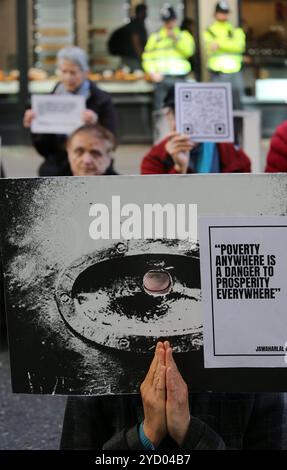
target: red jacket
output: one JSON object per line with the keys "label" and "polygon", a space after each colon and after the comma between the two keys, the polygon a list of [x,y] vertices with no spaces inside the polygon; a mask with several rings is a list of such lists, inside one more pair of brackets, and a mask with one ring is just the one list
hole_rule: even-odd
{"label": "red jacket", "polygon": [[287,172],[287,121],[284,121],[276,130],[271,140],[270,148],[267,156],[267,160],[265,172],[275,173],[273,172]]}
{"label": "red jacket", "polygon": [[[165,139],[151,149],[144,157],[141,164],[141,174],[173,174],[177,173],[174,167],[174,163],[170,155],[165,151],[165,145],[168,139]],[[226,143],[218,144],[221,172],[224,173],[233,173],[237,172],[242,173],[249,173],[251,170],[251,163],[249,158],[242,150],[238,149],[232,144]]]}

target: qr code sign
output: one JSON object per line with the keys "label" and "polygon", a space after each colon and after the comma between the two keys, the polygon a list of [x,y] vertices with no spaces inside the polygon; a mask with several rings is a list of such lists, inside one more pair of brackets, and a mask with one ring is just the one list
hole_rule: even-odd
{"label": "qr code sign", "polygon": [[177,89],[176,98],[176,112],[177,130],[181,133],[192,136],[193,140],[200,142],[208,141],[215,142],[233,141],[233,125],[231,95],[231,88],[225,85],[211,84],[187,84],[181,83],[176,85]]}
{"label": "qr code sign", "polygon": [[192,93],[188,91],[183,91],[182,96],[183,101],[186,102],[191,102],[192,98]]}
{"label": "qr code sign", "polygon": [[191,135],[193,134],[193,128],[192,124],[185,124],[184,127],[184,134]]}
{"label": "qr code sign", "polygon": [[225,124],[221,124],[223,123],[219,124],[215,124],[215,134],[220,135],[225,135],[226,131],[226,127]]}

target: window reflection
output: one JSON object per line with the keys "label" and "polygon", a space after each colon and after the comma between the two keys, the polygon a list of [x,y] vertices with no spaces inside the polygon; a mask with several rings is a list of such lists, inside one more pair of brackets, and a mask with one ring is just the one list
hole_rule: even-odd
{"label": "window reflection", "polygon": [[0,45],[1,43],[0,52],[0,95],[16,94],[19,90],[19,86],[18,81],[19,77],[19,73],[17,61],[17,48],[16,25],[16,0],[0,0]]}

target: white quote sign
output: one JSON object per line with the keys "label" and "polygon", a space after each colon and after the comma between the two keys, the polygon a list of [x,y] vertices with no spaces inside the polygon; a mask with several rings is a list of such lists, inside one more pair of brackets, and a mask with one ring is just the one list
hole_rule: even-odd
{"label": "white quote sign", "polygon": [[215,218],[201,218],[199,222],[200,233],[201,271],[204,323],[204,362],[206,368],[229,367],[286,367],[287,317],[286,313],[287,297],[287,217],[262,217],[250,218],[219,217]]}
{"label": "white quote sign", "polygon": [[32,121],[31,132],[36,133],[65,134],[69,134],[79,127],[83,125],[82,114],[86,107],[85,103],[85,99],[83,96],[63,95],[32,95],[32,109],[36,116]]}
{"label": "white quote sign", "polygon": [[177,83],[175,88],[176,98],[175,102],[176,106],[176,126],[179,133],[189,135],[192,141],[197,142],[234,142],[234,132],[232,102],[232,93],[230,83],[222,84],[198,83]]}

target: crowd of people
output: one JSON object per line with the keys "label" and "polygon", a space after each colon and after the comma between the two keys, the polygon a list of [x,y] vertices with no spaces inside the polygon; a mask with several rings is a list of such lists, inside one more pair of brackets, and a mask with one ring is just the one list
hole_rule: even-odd
{"label": "crowd of people", "polygon": [[[141,174],[205,173],[247,173],[252,171],[250,157],[236,145],[227,143],[215,144],[204,142],[200,144],[192,142],[187,135],[176,132],[175,117],[175,100],[174,83],[168,82],[164,88],[162,108],[166,114],[170,131],[162,141],[151,148],[149,152],[143,156],[140,169]],[[88,59],[85,51],[77,47],[68,47],[60,51],[58,55],[58,65],[61,79],[56,85],[52,93],[62,95],[81,95],[85,97],[86,103],[86,109],[81,116],[83,124],[81,133],[84,149],[88,136],[99,134],[101,140],[103,135],[110,134],[109,140],[114,142],[111,149],[115,150],[117,139],[117,128],[116,111],[110,96],[87,78],[88,68]],[[31,141],[37,152],[44,160],[39,169],[39,176],[45,177],[58,176],[69,176],[74,173],[71,160],[68,156],[71,146],[71,137],[59,134],[35,134],[31,132]],[[265,170],[267,172],[287,172],[287,122],[286,120],[276,131],[272,139]],[[94,152],[86,150],[81,153],[86,162],[82,166],[81,175],[89,175],[114,174],[113,166],[91,165],[88,160],[87,153],[91,156]],[[30,128],[36,113],[31,109],[27,109],[24,115],[23,124],[26,128]],[[98,162],[100,157],[93,156],[94,160]],[[4,171],[1,166],[1,173],[4,177]]]}
{"label": "crowd of people", "polygon": [[[287,449],[287,420],[283,394],[275,393],[248,394],[206,393],[195,394],[188,390],[173,358],[172,345],[166,342],[157,344],[153,360],[137,396],[85,398],[68,398],[61,445],[62,449],[152,450],[235,449]],[[141,175],[158,174],[172,174],[213,173],[247,173],[252,170],[249,156],[234,144],[194,143],[188,136],[178,133],[175,128],[175,108],[174,85],[177,80],[184,79],[191,70],[191,60],[195,50],[195,41],[187,28],[179,28],[175,11],[168,5],[160,12],[163,23],[161,30],[147,37],[143,26],[147,11],[145,6],[138,6],[135,18],[130,28],[132,50],[122,59],[126,63],[135,66],[142,64],[145,71],[149,72],[157,86],[155,108],[166,108],[170,131],[161,142],[153,146],[142,159],[140,170]],[[39,169],[39,177],[117,175],[114,156],[117,140],[117,127],[115,107],[110,96],[101,90],[87,78],[88,60],[85,51],[77,47],[68,47],[58,53],[58,67],[62,76],[52,93],[56,95],[80,95],[85,97],[87,107],[82,116],[83,126],[76,130],[71,135],[31,134],[32,144],[44,160]],[[243,88],[241,70],[245,44],[244,32],[239,28],[235,28],[228,21],[230,9],[227,3],[222,1],[216,5],[214,22],[205,32],[209,71],[214,81],[231,81],[239,103]],[[272,140],[266,166],[266,172],[287,172],[287,120],[277,130]],[[23,123],[26,128],[30,128],[36,113],[30,108],[25,111]]]}

